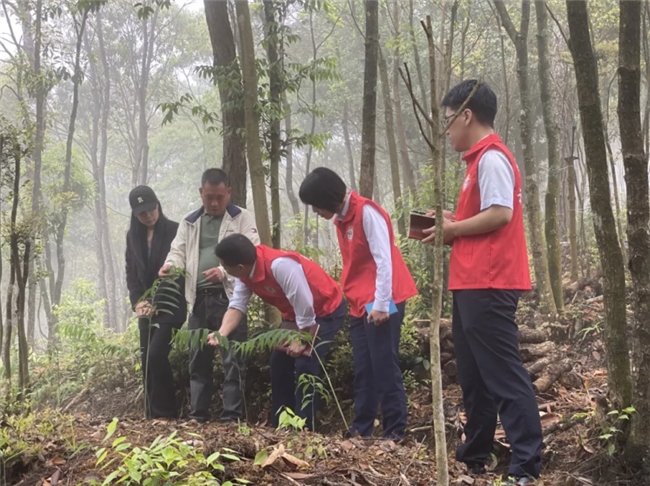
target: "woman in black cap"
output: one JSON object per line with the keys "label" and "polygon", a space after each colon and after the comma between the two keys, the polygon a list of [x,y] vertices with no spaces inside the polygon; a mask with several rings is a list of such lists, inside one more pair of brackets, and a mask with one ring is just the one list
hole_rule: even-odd
{"label": "woman in black cap", "polygon": [[145,401],[147,418],[176,418],[178,413],[172,369],[168,358],[171,348],[172,330],[181,328],[186,318],[186,306],[184,298],[184,281],[182,277],[176,280],[179,287],[170,282],[165,282],[160,285],[155,295],[145,295],[158,277],[158,271],[164,263],[178,228],[178,223],[170,220],[164,216],[160,203],[152,189],[142,185],[133,189],[129,195],[129,200],[132,210],[131,221],[126,243],[126,277],[130,300],[134,311],[139,319],[140,343],[142,358],[143,377],[145,381]]}

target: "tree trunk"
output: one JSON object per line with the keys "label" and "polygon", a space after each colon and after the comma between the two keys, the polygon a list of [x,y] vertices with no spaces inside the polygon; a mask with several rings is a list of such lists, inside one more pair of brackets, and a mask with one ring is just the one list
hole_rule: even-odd
{"label": "tree trunk", "polygon": [[[440,320],[442,308],[443,278],[435,278],[432,288],[432,310],[430,326],[430,352],[433,420],[435,437],[437,484],[441,486],[449,486],[449,479],[446,436],[440,360]],[[443,142],[440,132],[440,118],[436,93],[436,61],[431,18],[428,14],[426,20],[426,34],[428,42],[428,46],[430,77],[430,95],[432,127],[431,152],[434,187],[434,206],[437,214],[442,214],[444,207],[444,173],[440,147]],[[442,225],[437,225],[436,230],[436,237],[433,250],[433,275],[442,276],[443,272],[443,244]]]}
{"label": "tree trunk", "polygon": [[505,110],[506,117],[504,131],[504,143],[508,145],[511,115],[510,104],[509,84],[507,71],[505,47],[505,34],[502,29],[502,24],[498,14],[497,16],[497,20],[499,24],[500,56],[503,81],[504,86]]}
{"label": "tree trunk", "polygon": [[133,174],[133,186],[147,184],[149,172],[148,167],[148,157],[149,153],[148,134],[147,98],[153,51],[156,35],[156,26],[161,4],[155,1],[154,9],[151,20],[147,14],[142,20],[142,46],[140,54],[141,60],[139,83],[137,86],[138,126],[138,130],[136,152],[136,162]]}
{"label": "tree trunk", "polygon": [[[243,103],[237,101],[239,97],[238,90],[232,88],[232,80],[226,81],[223,76],[217,76],[222,114],[223,138],[223,150],[222,167],[229,175],[231,186],[233,190],[232,203],[246,208],[247,188],[246,144],[243,135],[246,123]],[[213,51],[215,67],[219,67],[224,74],[230,72],[235,74],[237,79],[241,80],[241,73],[236,54],[235,40],[229,19],[227,1],[204,0],[206,18]]]}
{"label": "tree trunk", "polygon": [[574,63],[580,114],[585,145],[591,205],[594,215],[594,228],[604,279],[604,308],[606,313],[605,336],[607,356],[609,389],[616,407],[624,407],[630,405],[632,396],[628,347],[626,333],[625,279],[622,254],[619,246],[611,202],[607,166],[607,157],[604,137],[603,122],[598,83],[598,66],[591,43],[587,5],[585,1],[566,0],[566,4],[570,38],[570,49]]}
{"label": "tree trunk", "polygon": [[[36,215],[40,214],[40,208],[42,199],[41,186],[42,155],[45,131],[45,104],[47,93],[44,83],[35,83],[35,91],[36,119],[34,145],[31,156],[33,164],[32,183],[32,213]],[[42,30],[43,0],[37,0],[35,6],[34,33],[33,70],[34,79],[39,79],[42,75],[41,69],[42,45]],[[28,334],[33,344],[35,323],[38,317],[34,308],[37,284],[34,272],[30,272],[29,279],[29,298],[28,307],[29,311],[28,322]],[[41,220],[36,229],[36,235],[45,230],[41,225]]]}
{"label": "tree trunk", "polygon": [[[310,141],[306,158],[306,164],[305,173],[308,174],[311,169],[311,162],[313,151],[313,147],[311,140],[315,132],[316,122],[316,114],[312,109],[311,116]],[[313,9],[309,9],[309,18],[312,49],[312,68],[315,68],[315,65],[317,53],[313,23]],[[305,203],[303,225],[303,244],[307,246],[311,232],[311,228],[309,226],[309,207]],[[312,94],[312,108],[315,107],[316,99],[316,80],[313,76],[311,80]]]}
{"label": "tree trunk", "polygon": [[355,172],[354,160],[352,146],[349,131],[349,110],[347,96],[344,100],[342,124],[344,139],[348,161],[348,171],[351,189],[357,191],[356,177]]}
{"label": "tree trunk", "polygon": [[521,20],[519,32],[516,30],[502,0],[495,0],[495,5],[505,29],[515,46],[518,66],[517,77],[519,86],[521,110],[520,121],[520,130],[523,147],[526,184],[526,204],[527,208],[531,250],[533,255],[533,260],[536,284],[540,299],[540,309],[543,313],[553,315],[557,312],[549,280],[548,263],[541,222],[537,166],[536,168],[533,140],[533,127],[531,99],[529,89],[528,62],[528,37],[530,14],[530,0],[521,0]]}
{"label": "tree trunk", "polygon": [[235,3],[242,50],[242,65],[245,111],[245,117],[246,147],[252,186],[254,209],[257,227],[262,245],[271,245],[271,235],[266,194],[266,186],[259,134],[259,121],[260,117],[257,107],[258,94],[257,77],[253,34],[251,24],[250,12],[247,0],[236,0]]}
{"label": "tree trunk", "polygon": [[[293,144],[288,141],[285,148],[286,152],[286,165],[285,184],[288,198],[292,208],[292,212],[294,217],[300,213],[299,203],[294,191],[293,184]],[[285,130],[287,139],[291,138],[292,126],[292,109],[290,104],[288,103],[286,91],[283,94],[284,101],[283,99],[285,114]]]}
{"label": "tree trunk", "polygon": [[[104,70],[100,79],[98,67],[87,35],[83,38],[89,60],[89,80],[92,86],[92,93],[91,114],[92,118],[91,129],[90,158],[95,186],[94,201],[95,248],[97,259],[99,276],[98,283],[101,298],[105,301],[104,325],[116,329],[115,300],[112,254],[105,244],[107,225],[103,217],[106,203],[105,194],[104,169],[106,160],[104,155],[104,165],[101,165],[99,149],[100,141],[100,133],[102,129],[107,129],[103,117],[104,113],[110,111],[110,107],[106,102],[106,97],[110,103],[110,96],[107,92],[110,88],[110,74]],[[96,31],[98,38],[102,39],[102,25],[99,11],[97,17]],[[107,134],[103,132],[102,136],[102,143]],[[100,49],[105,46],[101,45]],[[102,56],[100,52],[100,60]]]}
{"label": "tree trunk", "polygon": [[[269,66],[269,102],[276,107],[277,113],[281,113],[282,105],[282,62],[279,58],[278,51],[278,24],[275,18],[275,8],[272,0],[264,0],[266,47]],[[272,243],[274,248],[279,249],[281,245],[281,214],[279,188],[279,169],[281,157],[281,137],[280,116],[273,116],[270,125],[270,178],[272,225]]]}
{"label": "tree trunk", "polygon": [[630,258],[628,263],[633,282],[634,300],[634,321],[633,356],[635,372],[632,404],[637,412],[632,418],[632,426],[631,445],[635,448],[639,447],[642,455],[646,457],[650,446],[650,356],[650,251],[650,235],[649,231],[650,213],[648,178],[648,160],[644,150],[641,124],[640,89],[641,2],[631,1],[620,2],[618,90],[618,114],[627,193],[627,232]]}
{"label": "tree trunk", "polygon": [[106,187],[105,170],[107,162],[108,146],[108,128],[111,109],[111,75],[104,41],[101,9],[96,14],[96,29],[100,61],[102,66],[103,82],[103,88],[101,104],[99,157],[97,178],[99,193],[99,210],[98,214],[100,218],[101,248],[106,269],[105,269],[109,317],[109,327],[116,330],[120,329],[116,303],[124,300],[119,298],[116,281],[115,259],[111,241],[108,221]]}
{"label": "tree trunk", "polygon": [[548,14],[546,8],[546,0],[536,0],[535,5],[537,25],[538,69],[539,74],[540,94],[542,104],[544,124],[548,147],[548,179],[547,192],[545,198],[545,234],[547,247],[548,263],[550,283],[557,310],[562,311],[564,304],[563,296],[561,254],[558,215],[558,200],[560,188],[560,160],[559,129],[555,120],[553,101],[551,90],[550,63],[548,56]]}
{"label": "tree trunk", "polygon": [[576,208],[576,177],[574,161],[575,160],[574,151],[575,133],[576,127],[572,126],[571,152],[570,156],[565,159],[567,166],[567,182],[569,214],[569,234],[571,262],[571,281],[574,282],[578,280],[578,266],[579,262],[578,253],[578,240],[577,231]]}
{"label": "tree trunk", "polygon": [[379,69],[384,108],[386,131],[386,138],[388,147],[390,166],[391,178],[395,209],[398,215],[398,232],[402,237],[406,237],[406,229],[402,198],[399,169],[399,163],[395,135],[392,105],[388,76],[387,65],[381,49],[378,47],[379,61]]}
{"label": "tree trunk", "polygon": [[[402,109],[401,98],[399,88],[399,74],[398,70],[401,65],[399,47],[397,45],[393,52],[392,90],[394,99],[395,119],[399,152],[402,170],[402,185],[405,195],[408,191],[414,194],[416,190],[415,176],[411,162],[408,147]],[[400,38],[399,21],[400,4],[396,1],[394,5],[395,38]],[[414,47],[416,54],[418,64],[419,62],[419,56],[415,44]]]}
{"label": "tree trunk", "polygon": [[616,160],[609,140],[608,131],[605,127],[605,137],[609,163],[609,170],[611,173],[612,180],[613,196],[615,204],[615,218],[619,242],[624,261],[627,261],[627,257],[624,240],[624,233],[622,225],[622,213],[620,203],[618,180],[616,172]]}
{"label": "tree trunk", "polygon": [[378,20],[378,2],[374,0],[364,0],[366,21],[365,32],[365,51],[364,74],[362,119],[362,144],[359,187],[359,191],[362,196],[372,199],[375,175],[376,100],[378,57],[378,39],[379,35]]}

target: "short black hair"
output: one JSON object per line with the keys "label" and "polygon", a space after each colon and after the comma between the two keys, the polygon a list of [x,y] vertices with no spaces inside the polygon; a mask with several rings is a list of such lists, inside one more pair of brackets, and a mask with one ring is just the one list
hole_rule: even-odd
{"label": "short black hair", "polygon": [[340,176],[330,169],[323,167],[318,167],[309,173],[303,181],[299,190],[299,196],[302,202],[319,209],[335,212],[344,201],[347,191],[347,186]]}
{"label": "short black hair", "polygon": [[[487,125],[493,128],[497,112],[497,97],[488,84],[482,82],[466,106],[466,108],[471,110],[478,121],[482,124]],[[474,79],[469,79],[461,82],[453,87],[444,97],[441,104],[445,107],[455,111],[459,108],[469,96],[478,81]]]}
{"label": "short black hair", "polygon": [[201,180],[201,185],[203,186],[207,183],[211,185],[215,186],[219,185],[223,183],[226,187],[230,187],[229,177],[227,173],[223,170],[219,168],[209,168],[203,172]]}
{"label": "short black hair", "polygon": [[221,260],[228,266],[247,265],[251,265],[255,263],[257,255],[255,246],[252,241],[242,234],[237,233],[228,236],[221,240],[218,244],[215,251],[217,257]]}

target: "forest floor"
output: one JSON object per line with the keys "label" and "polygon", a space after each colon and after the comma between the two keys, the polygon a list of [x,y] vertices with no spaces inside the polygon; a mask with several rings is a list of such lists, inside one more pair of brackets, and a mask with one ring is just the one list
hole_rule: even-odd
{"label": "forest floor", "polygon": [[[409,426],[407,437],[398,443],[389,440],[348,438],[343,435],[341,426],[325,435],[288,429],[277,430],[263,424],[198,424],[192,421],[146,421],[130,414],[116,413],[126,402],[119,390],[98,400],[93,408],[74,407],[53,420],[50,412],[39,412],[36,419],[56,423],[47,430],[32,426],[21,438],[24,442],[39,445],[4,472],[7,484],[48,486],[86,484],[101,484],[110,473],[121,467],[123,477],[131,474],[155,455],[157,437],[168,440],[169,451],[160,456],[160,464],[175,464],[169,469],[179,471],[194,467],[186,449],[200,451],[204,459],[216,452],[224,454],[217,461],[223,465],[223,471],[213,473],[222,484],[284,485],[378,485],[436,485],[434,445],[432,437],[430,388],[424,384],[408,392]],[[618,422],[603,404],[607,383],[603,345],[597,328],[602,319],[602,299],[586,285],[580,298],[573,297],[561,325],[566,327],[579,320],[582,332],[562,344],[555,343],[554,355],[571,361],[572,370],[558,377],[547,390],[537,395],[544,436],[543,474],[539,484],[577,486],[645,484],[625,470],[616,456]],[[499,424],[495,438],[494,453],[486,476],[471,476],[463,465],[454,461],[453,452],[461,439],[464,418],[460,388],[452,382],[444,390],[451,484],[483,486],[508,470],[509,448],[506,436]],[[524,326],[539,326],[533,310],[524,308],[520,317]],[[115,415],[120,417],[109,439],[105,437]],[[96,465],[102,446],[109,450],[102,464]],[[128,484],[138,484],[137,478]]]}

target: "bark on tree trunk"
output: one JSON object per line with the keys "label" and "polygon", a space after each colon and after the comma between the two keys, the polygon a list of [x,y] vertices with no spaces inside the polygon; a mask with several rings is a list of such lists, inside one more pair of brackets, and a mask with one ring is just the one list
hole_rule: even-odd
{"label": "bark on tree trunk", "polygon": [[[441,486],[449,486],[449,480],[444,408],[442,389],[442,377],[440,363],[440,319],[442,307],[443,281],[443,243],[442,226],[436,226],[436,238],[433,250],[433,274],[439,277],[434,279],[432,290],[432,310],[430,328],[430,355],[432,387],[432,401],[436,454],[437,483]],[[431,130],[431,151],[434,187],[434,205],[437,214],[442,214],[444,207],[444,173],[440,147],[443,141],[440,131],[440,118],[436,93],[436,87],[437,83],[435,50],[431,17],[427,14],[426,21],[426,33],[428,44],[430,78]]]}
{"label": "bark on tree trunk", "polygon": [[633,390],[632,403],[637,413],[632,416],[632,431],[629,451],[646,458],[650,445],[650,353],[650,251],[650,235],[649,231],[650,213],[648,178],[648,159],[644,150],[641,123],[640,90],[641,2],[625,1],[620,3],[618,89],[618,114],[627,193],[627,232],[630,258],[628,263],[634,286],[634,320],[633,359],[636,370]]}
{"label": "bark on tree trunk", "polygon": [[[42,83],[35,83],[36,111],[36,120],[34,145],[31,157],[33,163],[32,186],[32,213],[36,215],[40,214],[40,207],[42,199],[41,190],[41,177],[42,157],[45,129],[45,106],[47,91]],[[37,0],[35,5],[34,32],[33,69],[34,79],[40,79],[41,75],[42,39],[42,16],[43,4],[42,0]],[[34,341],[34,332],[37,315],[35,308],[35,300],[37,284],[33,270],[29,277],[28,325],[30,338],[30,343]],[[43,229],[40,221],[35,233],[40,233]]]}
{"label": "bark on tree trunk", "polygon": [[574,153],[575,131],[577,127],[573,126],[572,131],[571,152],[570,156],[565,159],[567,166],[567,176],[569,216],[569,234],[571,262],[571,281],[574,282],[578,280],[578,271],[579,267],[578,248],[577,226],[576,211],[576,176],[574,162],[575,158]]}
{"label": "bark on tree trunk", "polygon": [[546,8],[546,0],[535,0],[537,27],[538,66],[540,90],[540,96],[542,104],[544,124],[548,147],[548,177],[547,192],[545,198],[545,234],[546,240],[550,283],[557,310],[562,311],[564,304],[562,282],[562,273],[560,240],[558,218],[558,201],[560,186],[560,160],[559,129],[555,120],[553,101],[551,89],[550,64],[548,56],[548,14]]}
{"label": "bark on tree trunk", "polygon": [[138,110],[138,130],[136,150],[136,162],[133,173],[133,185],[147,184],[148,180],[148,156],[149,152],[148,135],[149,126],[147,112],[147,98],[154,44],[155,43],[157,18],[160,10],[160,5],[157,1],[153,7],[155,9],[151,15],[151,19],[146,15],[142,20],[142,38],[143,42],[140,54],[142,61],[141,61],[139,82],[136,95]]}
{"label": "bark on tree trunk", "polygon": [[108,152],[108,128],[111,109],[111,83],[110,70],[104,41],[101,9],[96,15],[96,30],[98,42],[99,54],[103,76],[103,94],[101,103],[99,159],[97,177],[99,192],[99,213],[100,219],[101,249],[106,267],[105,273],[107,277],[107,292],[109,315],[109,327],[116,330],[120,329],[116,302],[124,301],[118,297],[114,252],[112,246],[108,221],[105,172]]}
{"label": "bark on tree trunk", "polygon": [[[281,113],[282,103],[282,65],[278,51],[278,24],[275,17],[274,5],[272,0],[264,0],[265,27],[266,47],[269,66],[269,85],[270,103],[276,106],[277,112]],[[272,224],[272,243],[274,248],[279,249],[281,245],[281,214],[279,188],[279,169],[281,157],[281,139],[280,116],[274,116],[270,125],[270,180]]]}
{"label": "bark on tree trunk", "polygon": [[83,38],[89,60],[89,80],[92,86],[92,100],[91,113],[92,117],[91,134],[90,157],[95,187],[94,202],[95,248],[98,264],[100,297],[105,301],[104,325],[117,330],[117,318],[115,310],[115,277],[113,269],[113,262],[112,249],[105,243],[109,240],[107,220],[104,215],[106,211],[105,171],[107,145],[108,117],[110,113],[110,75],[105,64],[106,56],[104,47],[101,17],[101,12],[98,12],[95,29],[99,42],[99,59],[103,66],[101,79],[97,64],[88,37]]}
{"label": "bark on tree trunk", "polygon": [[[292,210],[294,217],[300,213],[299,203],[294,191],[293,184],[293,143],[286,143],[286,165],[285,184],[288,198],[291,204]],[[291,105],[288,103],[286,91],[283,95],[284,99],[284,109],[286,114],[285,119],[285,130],[287,138],[291,138],[292,126],[292,120]]]}
{"label": "bark on tree trunk", "polygon": [[354,160],[351,141],[349,131],[349,111],[347,97],[344,101],[343,111],[342,126],[346,151],[348,158],[348,171],[351,189],[357,191],[356,177],[354,164]]}
{"label": "bark on tree trunk", "polygon": [[365,0],[365,16],[366,20],[365,33],[365,52],[362,121],[362,144],[359,189],[360,194],[365,197],[371,199],[373,194],[375,173],[376,129],[376,97],[378,62],[378,38],[379,34],[378,21],[378,2],[374,0]]}
{"label": "bark on tree trunk", "polygon": [[619,239],[619,244],[623,256],[623,260],[627,262],[627,253],[625,249],[624,238],[624,233],[622,225],[622,213],[620,205],[620,201],[618,184],[618,180],[616,172],[616,160],[614,156],[608,136],[608,132],[605,128],[605,137],[609,163],[609,171],[611,172],[612,180],[613,196],[615,204],[615,217],[617,232]]}
{"label": "bark on tree trunk", "polygon": [[[240,93],[232,88],[232,77],[227,84],[223,76],[217,76],[222,114],[223,136],[223,150],[222,167],[229,175],[232,192],[232,202],[242,207],[246,207],[247,192],[246,188],[247,178],[246,151],[245,139],[242,134],[245,130],[245,118],[244,105],[239,101]],[[224,1],[204,0],[206,19],[214,57],[214,65],[225,74],[229,72],[235,74],[236,78],[241,80],[240,66],[237,60],[235,41],[228,14],[228,3]]]}
{"label": "bark on tree trunk", "polygon": [[[306,158],[306,165],[305,174],[309,173],[311,169],[311,163],[313,151],[313,147],[311,140],[315,133],[316,123],[316,114],[314,110],[316,102],[316,96],[317,92],[316,87],[316,78],[312,77],[311,81],[312,93],[310,139],[309,146]],[[309,19],[311,39],[312,49],[312,68],[316,68],[317,50],[313,21],[314,9],[309,9]],[[303,224],[303,239],[305,247],[308,243],[311,232],[311,228],[309,226],[309,209],[307,204],[305,208]],[[317,243],[318,239],[317,234],[317,229],[316,227],[315,242],[315,246],[318,247]]]}
{"label": "bark on tree trunk", "polygon": [[254,208],[257,227],[262,244],[271,246],[271,235],[266,194],[266,186],[259,134],[259,113],[257,109],[257,96],[258,91],[253,34],[251,24],[250,12],[247,0],[236,0],[235,4],[242,48],[242,69],[245,107],[246,135],[246,147],[252,186]]}
{"label": "bark on tree trunk", "polygon": [[[407,195],[407,192],[415,193],[416,187],[415,176],[409,155],[401,102],[401,98],[399,88],[399,76],[398,71],[401,62],[400,57],[399,46],[395,47],[393,54],[392,89],[394,100],[395,120],[397,132],[397,138],[402,171],[402,185],[404,194]],[[400,4],[396,1],[394,4],[394,11],[395,37],[400,38],[399,22]],[[419,63],[419,54],[413,45],[414,49]]]}
{"label": "bark on tree trunk", "polygon": [[533,255],[534,270],[537,289],[540,297],[540,309],[543,313],[552,315],[556,313],[556,307],[549,280],[548,263],[541,222],[538,179],[538,172],[536,167],[533,140],[533,126],[531,100],[529,89],[528,62],[528,37],[530,14],[530,0],[521,0],[521,21],[519,31],[515,28],[502,0],[495,0],[495,5],[505,29],[515,46],[518,66],[517,71],[521,106],[520,129],[523,148],[526,184],[526,204],[527,208],[531,250]]}
{"label": "bark on tree trunk", "polygon": [[395,208],[398,215],[398,232],[402,237],[406,237],[406,229],[402,198],[399,168],[399,163],[395,135],[392,103],[388,78],[387,63],[379,47],[379,69],[382,93],[384,105],[384,111],[386,130],[386,138],[388,147],[392,185]]}
{"label": "bark on tree trunk", "polygon": [[619,245],[611,203],[601,105],[599,95],[597,63],[591,42],[587,6],[585,1],[566,0],[566,4],[570,38],[570,49],[574,63],[579,105],[586,155],[591,205],[594,215],[594,227],[604,279],[604,306],[606,314],[605,337],[608,371],[609,389],[616,407],[624,407],[630,404],[632,396],[628,347],[626,333],[625,279],[622,255]]}

